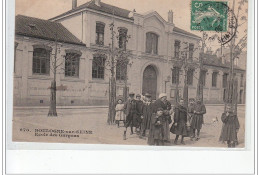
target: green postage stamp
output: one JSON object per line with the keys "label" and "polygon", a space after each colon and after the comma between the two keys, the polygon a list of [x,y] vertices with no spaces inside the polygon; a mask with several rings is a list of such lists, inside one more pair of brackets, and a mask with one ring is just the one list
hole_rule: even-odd
{"label": "green postage stamp", "polygon": [[223,31],[223,32],[227,31],[227,25],[228,9],[227,2],[223,1],[198,1],[193,0],[191,3],[191,30],[208,31],[219,31],[217,32]]}

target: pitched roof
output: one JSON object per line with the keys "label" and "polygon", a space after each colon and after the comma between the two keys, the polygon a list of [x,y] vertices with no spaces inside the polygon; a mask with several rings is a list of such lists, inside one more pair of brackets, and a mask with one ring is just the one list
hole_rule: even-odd
{"label": "pitched roof", "polygon": [[133,18],[131,18],[128,16],[131,11],[114,6],[101,2],[100,1],[100,6],[98,6],[96,5],[94,0],[92,0],[79,6],[74,9],[72,9],[68,11],[50,19],[51,20],[55,19],[56,18],[61,17],[63,16],[71,13],[82,9],[87,8],[103,12],[109,14],[110,14],[124,18],[128,19],[132,19],[133,21]]}
{"label": "pitched roof", "polygon": [[184,34],[195,37],[200,38],[200,37],[192,33],[186,31],[180,28],[176,27],[175,28],[174,26],[173,31],[176,32]]}
{"label": "pitched roof", "polygon": [[[202,55],[204,59],[203,58],[203,63],[204,65],[213,66],[225,68],[228,68],[229,70],[230,66],[230,62],[226,62],[224,65],[219,58],[215,55],[205,54],[205,53]],[[245,70],[241,68],[235,65],[234,64],[234,68],[237,70],[241,70],[243,71]]]}
{"label": "pitched roof", "polygon": [[81,45],[85,45],[75,36],[69,31],[61,24],[56,22],[52,22],[48,20],[46,20],[25,16],[21,15],[17,15],[16,17],[15,24],[15,34],[20,35],[31,37],[55,41],[56,37],[58,42],[63,42],[68,43]]}

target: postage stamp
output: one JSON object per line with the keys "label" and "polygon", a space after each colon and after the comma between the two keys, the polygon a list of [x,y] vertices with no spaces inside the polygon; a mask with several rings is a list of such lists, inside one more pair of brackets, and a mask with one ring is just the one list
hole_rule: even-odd
{"label": "postage stamp", "polygon": [[221,1],[192,1],[191,4],[191,30],[208,31],[223,31],[223,32],[227,31],[227,27],[228,9],[227,2]]}

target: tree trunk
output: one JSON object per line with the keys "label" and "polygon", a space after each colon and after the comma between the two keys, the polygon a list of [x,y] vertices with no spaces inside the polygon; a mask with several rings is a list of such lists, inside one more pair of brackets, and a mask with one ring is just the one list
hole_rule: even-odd
{"label": "tree trunk", "polygon": [[107,123],[109,124],[113,124],[115,121],[115,114],[116,98],[116,87],[115,80],[114,78],[110,78],[109,83],[109,105],[108,118]]}
{"label": "tree trunk", "polygon": [[115,114],[116,100],[116,84],[115,77],[112,77],[111,84],[112,82],[111,86],[112,84],[112,91],[111,95],[112,93],[111,102],[111,116],[112,114],[111,119],[112,119],[111,122],[114,123],[115,121]]}
{"label": "tree trunk", "polygon": [[57,116],[56,107],[56,89],[57,91],[56,86],[56,76],[57,66],[56,68],[57,60],[57,48],[58,50],[57,43],[58,45],[57,40],[57,35],[56,33],[55,48],[54,63],[53,68],[54,78],[52,82],[51,83],[51,89],[50,104],[48,116]]}
{"label": "tree trunk", "polygon": [[199,74],[199,78],[197,86],[197,93],[196,97],[200,99],[201,101],[202,103],[203,101],[203,81],[202,77],[203,79],[202,74],[202,68],[203,64],[202,59],[202,55],[200,52],[200,63]]}
{"label": "tree trunk", "polygon": [[187,71],[185,68],[185,73],[184,86],[183,97],[184,101],[184,105],[187,109],[188,107],[188,92],[187,77]]}
{"label": "tree trunk", "polygon": [[234,108],[234,112],[237,116],[237,102],[238,92],[237,94],[238,86],[238,80],[236,79],[234,80],[233,91],[233,99],[232,99]]}
{"label": "tree trunk", "polygon": [[57,116],[56,107],[56,81],[53,80],[51,83],[51,92],[50,101],[50,105],[49,109],[48,116]]}

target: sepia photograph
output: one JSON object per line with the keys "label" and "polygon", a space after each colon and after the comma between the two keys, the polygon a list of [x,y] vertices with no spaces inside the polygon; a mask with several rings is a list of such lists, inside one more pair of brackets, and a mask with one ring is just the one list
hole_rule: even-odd
{"label": "sepia photograph", "polygon": [[14,53],[13,78],[13,97],[12,142],[23,142],[98,144],[160,146],[177,147],[220,148],[233,149],[246,147],[246,131],[251,128],[245,128],[246,119],[247,55],[248,0],[166,0],[162,1],[154,0],[16,0],[15,7]]}

